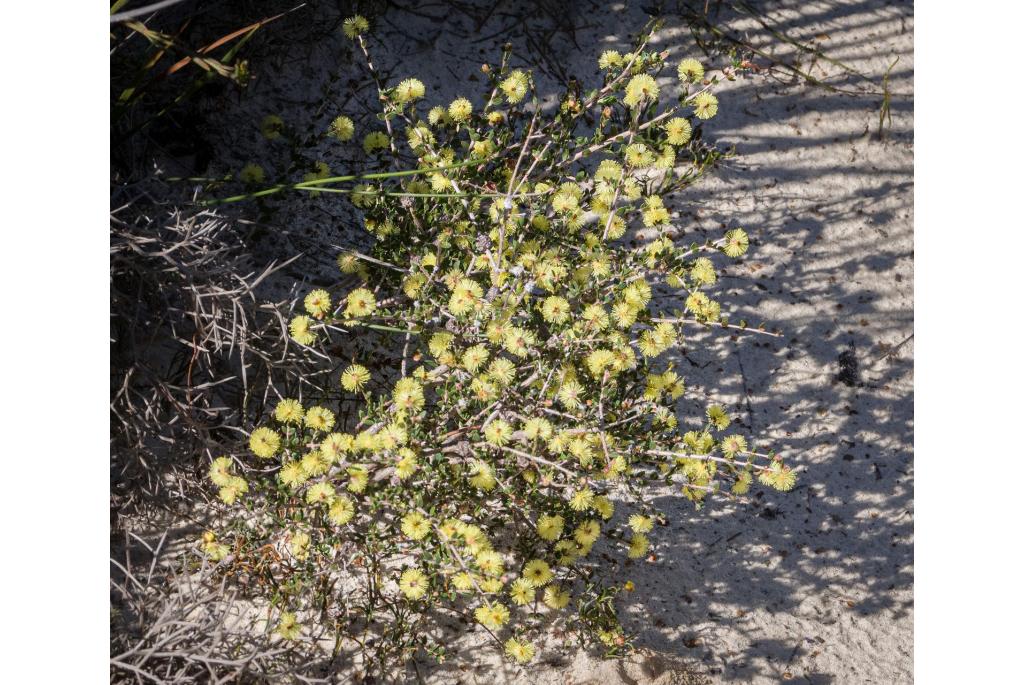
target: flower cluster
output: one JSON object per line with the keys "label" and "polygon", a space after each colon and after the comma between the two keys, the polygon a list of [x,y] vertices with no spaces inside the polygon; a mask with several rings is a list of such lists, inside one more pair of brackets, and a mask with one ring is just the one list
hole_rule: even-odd
{"label": "flower cluster", "polygon": [[[375,368],[370,358],[340,361],[334,398],[317,403],[282,398],[269,421],[251,432],[248,458],[214,460],[209,476],[227,505],[245,499],[266,504],[264,521],[247,527],[233,548],[239,557],[272,547],[282,561],[273,580],[291,612],[280,617],[279,635],[297,638],[306,589],[323,581],[346,555],[370,570],[365,602],[379,613],[384,605],[408,631],[443,603],[488,630],[507,657],[524,664],[536,657],[536,614],[548,614],[615,650],[628,643],[612,612],[594,610],[593,597],[610,598],[619,588],[595,585],[596,550],[634,561],[651,558],[657,514],[638,495],[648,484],[673,483],[682,495],[701,506],[710,496],[740,497],[757,483],[783,491],[794,487],[795,473],[774,453],[756,451],[719,404],[681,424],[675,406],[687,389],[669,354],[693,331],[712,326],[763,332],[728,322],[713,295],[721,259],[742,257],[750,245],[747,232],[736,226],[718,239],[685,245],[666,196],[690,183],[715,161],[718,153],[693,134],[719,107],[703,64],[686,58],[665,78],[666,54],[646,51],[648,36],[629,54],[601,53],[602,84],[588,93],[569,92],[554,115],[543,116],[532,76],[526,69],[485,68],[491,89],[477,101],[464,97],[428,108],[426,85],[414,77],[377,85],[389,130],[356,131],[351,119],[340,112],[328,128],[338,142],[362,136],[362,149],[380,170],[350,191],[376,244],[371,259],[349,252],[337,259],[347,286],[309,291],[289,328],[297,344],[326,347],[367,332],[391,337],[402,358],[397,368]],[[393,160],[375,156],[394,147],[416,160],[418,173],[388,172]],[[667,313],[654,299],[656,285],[672,289],[683,309]],[[344,23],[345,35],[362,42],[369,23],[357,16]],[[224,559],[229,549],[212,537],[203,546],[210,559]],[[265,136],[282,127],[264,122]]]}

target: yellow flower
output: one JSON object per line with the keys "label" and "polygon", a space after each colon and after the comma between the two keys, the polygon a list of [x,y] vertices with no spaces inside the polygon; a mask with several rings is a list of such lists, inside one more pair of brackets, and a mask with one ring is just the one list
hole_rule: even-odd
{"label": "yellow flower", "polygon": [[653,527],[653,522],[651,518],[643,515],[635,514],[629,517],[629,527],[636,533],[640,534],[650,532]]}
{"label": "yellow flower", "polygon": [[353,364],[346,368],[341,375],[341,384],[346,391],[355,392],[361,389],[370,378],[370,373],[363,365]]}
{"label": "yellow flower", "polygon": [[464,98],[458,98],[449,105],[448,113],[452,120],[456,122],[464,122],[468,120],[472,112],[472,105],[470,101]]}
{"label": "yellow flower", "polygon": [[330,311],[331,307],[330,295],[326,290],[318,289],[309,293],[304,300],[304,307],[309,314],[317,319],[321,319]]}
{"label": "yellow flower", "polygon": [[535,648],[531,643],[518,640],[514,638],[509,638],[504,644],[505,654],[520,664],[525,664],[531,661],[535,654]]}
{"label": "yellow flower", "polygon": [[492,550],[485,550],[478,553],[476,560],[477,566],[481,572],[488,576],[496,577],[501,575],[504,571],[504,564],[500,554]]}
{"label": "yellow flower", "polygon": [[276,454],[280,447],[281,443],[281,436],[273,430],[264,426],[253,431],[250,437],[249,448],[257,457],[266,458],[271,458]]}
{"label": "yellow flower", "polygon": [[564,519],[558,515],[543,515],[538,519],[537,526],[538,535],[543,539],[549,541],[554,541],[561,535],[564,525]]}
{"label": "yellow flower", "polygon": [[557,296],[550,296],[544,300],[542,307],[542,316],[546,322],[560,324],[565,322],[569,319],[570,307],[568,301],[561,297]]}
{"label": "yellow flower", "polygon": [[524,425],[523,430],[527,438],[531,440],[540,439],[546,440],[551,437],[553,430],[550,422],[543,418],[539,417],[535,417],[527,420]]}
{"label": "yellow flower", "polygon": [[574,493],[570,499],[569,505],[574,511],[581,512],[585,511],[593,504],[594,498],[594,492],[588,488],[582,488]]}
{"label": "yellow flower", "polygon": [[574,380],[568,380],[562,384],[558,392],[557,397],[560,403],[566,408],[570,410],[575,410],[582,406],[581,397],[583,393],[583,386]]}
{"label": "yellow flower", "polygon": [[573,537],[580,546],[588,547],[594,543],[600,535],[600,525],[598,521],[591,519],[581,524],[575,529]]}
{"label": "yellow flower", "polygon": [[724,430],[730,425],[731,421],[724,409],[719,405],[712,405],[707,408],[706,413],[709,423],[715,428],[719,430]]}
{"label": "yellow flower", "polygon": [[353,121],[347,116],[341,115],[334,119],[329,128],[330,134],[341,141],[347,141],[353,138],[355,129]]}
{"label": "yellow flower", "polygon": [[497,630],[509,620],[509,610],[503,604],[486,604],[475,610],[474,615],[477,621],[486,627],[492,630]]}
{"label": "yellow flower", "polygon": [[656,101],[659,93],[659,88],[654,78],[646,74],[642,74],[633,77],[626,86],[626,92],[623,102],[632,109],[644,102]]}
{"label": "yellow flower", "polygon": [[482,287],[471,279],[465,278],[460,280],[453,290],[448,306],[451,313],[457,316],[467,313],[475,307],[483,294]]}
{"label": "yellow flower", "polygon": [[513,104],[517,103],[524,98],[528,87],[528,78],[527,74],[520,70],[515,70],[506,78],[500,84],[500,88],[509,102]]}
{"label": "yellow flower", "polygon": [[415,454],[407,448],[403,448],[398,452],[402,455],[396,465],[396,474],[401,481],[413,475],[418,470],[419,466]]}
{"label": "yellow flower", "polygon": [[373,293],[363,287],[350,292],[346,299],[347,303],[345,311],[345,315],[351,317],[357,317],[369,315],[375,311],[377,304]]}
{"label": "yellow flower", "polygon": [[298,343],[304,345],[311,345],[316,339],[316,335],[310,329],[313,320],[304,315],[300,315],[293,318],[289,325],[290,336]]}
{"label": "yellow flower", "polygon": [[422,598],[426,593],[428,586],[428,580],[424,573],[418,569],[413,568],[403,572],[400,578],[399,584],[399,588],[408,599],[415,600]]}
{"label": "yellow flower", "polygon": [[505,445],[511,438],[513,430],[511,425],[507,422],[500,419],[496,419],[487,425],[484,431],[485,439],[491,444],[498,446]]}
{"label": "yellow flower", "polygon": [[529,331],[515,326],[510,326],[507,330],[505,335],[502,341],[504,349],[516,356],[521,357],[526,356],[530,348],[535,344],[536,339],[533,333]]}
{"label": "yellow flower", "polygon": [[655,161],[655,156],[648,146],[642,143],[634,143],[627,146],[624,153],[625,160],[629,166],[636,168],[642,168],[651,166]]}
{"label": "yellow flower", "polygon": [[533,585],[527,579],[521,578],[514,581],[509,588],[509,595],[514,604],[521,606],[531,603],[535,600],[536,591]]}
{"label": "yellow flower", "polygon": [[365,489],[368,483],[369,476],[368,471],[364,466],[359,465],[348,468],[347,473],[350,481],[347,487],[349,491],[356,493],[362,493]]}
{"label": "yellow flower", "polygon": [[323,482],[312,485],[306,492],[306,502],[309,504],[330,503],[335,496],[334,488],[328,483]]}
{"label": "yellow flower", "polygon": [[593,507],[601,516],[605,520],[610,519],[614,513],[614,505],[606,496],[600,496],[595,498],[593,505]]}
{"label": "yellow flower", "polygon": [[486,346],[482,344],[478,344],[466,350],[463,355],[461,362],[463,367],[471,373],[475,373],[486,360],[490,356]]}
{"label": "yellow flower", "polygon": [[540,559],[535,559],[528,562],[524,567],[522,573],[522,577],[535,587],[542,587],[552,580],[553,575],[548,564],[544,561]]}
{"label": "yellow flower", "polygon": [[677,117],[669,120],[664,126],[667,136],[666,140],[669,144],[677,146],[686,145],[690,140],[692,133],[692,127],[689,121],[684,118]]}
{"label": "yellow flower", "polygon": [[354,40],[363,33],[369,30],[369,23],[362,15],[355,15],[344,20],[342,27],[344,35],[350,39]]}
{"label": "yellow flower", "polygon": [[241,169],[238,174],[238,179],[243,183],[251,185],[262,183],[265,178],[264,169],[256,163],[246,163]]}
{"label": "yellow flower", "polygon": [[209,478],[216,486],[224,486],[228,484],[234,476],[231,472],[233,462],[231,458],[226,456],[222,456],[213,460],[209,469]]}
{"label": "yellow flower", "polygon": [[278,473],[278,479],[285,485],[293,489],[307,480],[308,477],[299,461],[291,461],[284,465]]}
{"label": "yellow flower", "polygon": [[425,399],[422,385],[415,378],[407,377],[403,377],[396,383],[392,393],[392,398],[396,406],[400,409],[408,411],[417,411],[423,407],[425,403]]}
{"label": "yellow flower", "polygon": [[470,573],[464,572],[459,572],[452,579],[452,584],[459,592],[467,592],[473,588],[475,579]]}
{"label": "yellow flower", "polygon": [[414,78],[404,80],[395,88],[394,92],[395,98],[398,103],[403,104],[422,98],[425,93],[425,87],[422,82]]}
{"label": "yellow flower", "polygon": [[565,590],[555,585],[550,585],[545,588],[543,601],[546,606],[553,609],[561,609],[568,605],[570,598],[569,593]]}
{"label": "yellow flower", "polygon": [[429,533],[431,528],[429,520],[424,517],[421,513],[414,511],[405,515],[402,520],[401,527],[402,532],[408,537],[414,540],[420,540],[426,537]]}
{"label": "yellow flower", "polygon": [[388,148],[390,144],[390,140],[384,132],[375,131],[368,134],[364,137],[363,144],[363,148],[366,154],[371,154],[376,151]]}
{"label": "yellow flower", "polygon": [[490,466],[484,462],[476,459],[472,464],[471,474],[469,480],[470,484],[477,488],[488,491],[495,487],[496,481],[493,470]]}
{"label": "yellow flower", "polygon": [[484,579],[480,583],[480,587],[483,592],[489,594],[496,594],[501,592],[504,584],[500,578],[494,577]]}
{"label": "yellow flower", "polygon": [[725,238],[725,244],[723,251],[727,256],[735,258],[740,256],[746,252],[748,247],[749,241],[746,232],[742,229],[737,228],[726,233]]}
{"label": "yellow flower", "polygon": [[287,640],[295,640],[301,635],[301,626],[297,621],[295,614],[290,612],[286,612],[282,614],[275,631],[278,635]]}
{"label": "yellow flower", "polygon": [[311,407],[306,413],[304,421],[307,427],[317,431],[325,432],[329,432],[335,423],[335,416],[331,411],[323,407]]}
{"label": "yellow flower", "polygon": [[696,83],[702,80],[704,76],[704,67],[700,62],[692,58],[686,58],[679,63],[678,68],[678,75],[680,80]]}
{"label": "yellow flower", "polygon": [[302,561],[309,557],[309,548],[311,540],[309,535],[304,532],[297,532],[292,535],[289,541],[288,548],[290,552],[296,559]]}
{"label": "yellow flower", "polygon": [[747,450],[747,443],[745,437],[738,435],[731,435],[723,439],[721,443],[722,453],[731,458]]}
{"label": "yellow flower", "polygon": [[241,477],[234,476],[229,479],[225,485],[221,487],[218,493],[221,500],[226,504],[230,505],[234,503],[239,495],[248,492],[248,483]]}
{"label": "yellow flower", "polygon": [[602,52],[598,60],[599,69],[606,70],[612,67],[622,66],[623,60],[619,52],[612,50],[607,50]]}
{"label": "yellow flower", "polygon": [[353,517],[355,512],[353,502],[347,497],[343,495],[338,495],[331,504],[328,513],[328,517],[331,522],[339,526],[347,524]]}
{"label": "yellow flower", "polygon": [[715,116],[718,110],[718,100],[713,94],[706,92],[700,92],[694,99],[694,113],[698,118],[707,120]]}
{"label": "yellow flower", "polygon": [[273,140],[280,137],[284,128],[284,123],[280,116],[270,114],[264,117],[261,123],[261,132],[266,139]]}
{"label": "yellow flower", "polygon": [[512,383],[515,377],[515,365],[510,361],[503,358],[497,358],[491,362],[487,370],[488,376],[503,386],[507,386]]}
{"label": "yellow flower", "polygon": [[303,417],[303,409],[300,402],[293,399],[282,399],[276,406],[274,412],[275,419],[282,423],[301,424]]}
{"label": "yellow flower", "polygon": [[649,547],[649,540],[645,535],[637,533],[633,537],[630,542],[628,553],[629,558],[634,559],[643,557],[646,553]]}

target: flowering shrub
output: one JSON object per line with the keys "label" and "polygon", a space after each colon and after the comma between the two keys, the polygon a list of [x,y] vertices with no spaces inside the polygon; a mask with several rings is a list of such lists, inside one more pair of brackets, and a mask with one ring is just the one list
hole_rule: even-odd
{"label": "flowering shrub", "polygon": [[[310,291],[290,325],[291,337],[301,345],[324,349],[369,330],[392,337],[401,356],[394,369],[374,369],[360,358],[338,362],[337,397],[279,401],[272,417],[251,432],[248,456],[217,458],[209,474],[236,522],[203,538],[202,550],[229,573],[245,573],[251,588],[266,588],[279,611],[275,630],[286,640],[301,639],[309,622],[332,627],[338,638],[363,645],[365,630],[379,630],[378,657],[406,657],[419,648],[440,657],[444,650],[422,628],[442,611],[454,611],[481,625],[510,659],[526,664],[535,656],[540,614],[551,614],[583,640],[600,640],[612,655],[629,646],[613,610],[616,588],[601,580],[595,550],[639,560],[648,558],[656,513],[645,502],[645,488],[671,483],[698,506],[712,495],[741,496],[757,482],[782,491],[793,488],[795,476],[777,455],[756,452],[720,405],[708,406],[698,429],[682,430],[674,406],[685,391],[684,378],[663,358],[691,329],[710,326],[773,335],[725,320],[710,293],[717,280],[716,260],[744,255],[749,239],[741,227],[703,244],[677,245],[663,196],[694,181],[719,155],[694,136],[694,126],[717,115],[716,78],[691,58],[675,64],[669,86],[658,82],[668,54],[648,51],[649,33],[626,55],[610,50],[599,55],[604,84],[586,93],[571,88],[546,115],[529,71],[509,68],[507,52],[498,69],[483,67],[490,84],[486,99],[426,107],[426,85],[412,77],[389,87],[372,71],[380,93],[382,130],[361,131],[363,152],[380,173],[331,177],[327,165],[301,183],[253,191],[247,197],[289,189],[349,193],[376,242],[373,256],[343,252],[337,263],[353,287]],[[678,292],[682,310],[666,314],[655,307],[651,289],[661,282]],[[342,144],[358,140],[352,120],[340,112],[327,131]],[[357,16],[345,22],[344,31],[365,54],[367,20]],[[641,248],[622,239],[638,223],[650,231]],[[356,420],[341,425],[339,402],[358,404]],[[405,171],[386,170],[411,151],[417,166]],[[263,134],[279,136],[282,120],[268,116]],[[241,174],[251,185],[264,175],[249,165]]]}

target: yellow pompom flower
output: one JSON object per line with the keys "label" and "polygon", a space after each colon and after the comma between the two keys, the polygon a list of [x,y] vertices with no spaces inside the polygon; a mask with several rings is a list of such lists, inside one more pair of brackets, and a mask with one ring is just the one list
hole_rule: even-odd
{"label": "yellow pompom flower", "polygon": [[605,496],[600,496],[595,498],[593,505],[593,507],[601,516],[605,520],[610,519],[614,513],[614,503]]}
{"label": "yellow pompom flower", "polygon": [[752,482],[752,475],[748,472],[742,472],[732,487],[731,492],[737,495],[743,495],[749,492]]}
{"label": "yellow pompom flower", "polygon": [[655,161],[655,155],[648,146],[643,143],[634,143],[627,146],[624,153],[624,157],[627,164],[634,168],[644,168],[653,165]]}
{"label": "yellow pompom flower", "polygon": [[420,540],[426,537],[429,533],[431,528],[429,520],[417,511],[413,511],[404,516],[401,523],[401,531],[408,537],[413,540]]}
{"label": "yellow pompom flower", "polygon": [[348,490],[355,493],[362,493],[366,489],[369,478],[368,470],[364,466],[359,465],[347,468],[347,472],[349,479]]}
{"label": "yellow pompom flower", "polygon": [[280,137],[284,128],[284,123],[280,116],[271,114],[264,117],[261,123],[261,134],[268,140],[273,140]]}
{"label": "yellow pompom flower", "polygon": [[568,320],[570,312],[570,306],[568,301],[561,297],[557,296],[550,296],[545,299],[541,309],[544,320],[550,323],[560,324],[564,323]]}
{"label": "yellow pompom flower", "polygon": [[515,70],[506,78],[500,84],[500,88],[509,102],[513,104],[517,103],[525,97],[527,90],[529,81],[526,73],[520,70]]}
{"label": "yellow pompom flower", "polygon": [[552,580],[553,575],[548,564],[544,561],[540,559],[535,559],[528,562],[524,567],[522,573],[522,578],[526,580],[534,587],[543,587]]}
{"label": "yellow pompom flower", "polygon": [[409,103],[423,97],[425,93],[425,87],[423,83],[417,79],[413,78],[402,80],[394,90],[395,100],[401,104]]}
{"label": "yellow pompom flower", "polygon": [[536,342],[536,338],[532,332],[516,326],[511,326],[507,330],[502,340],[503,348],[512,354],[518,357],[525,357]]}
{"label": "yellow pompom flower", "polygon": [[626,86],[625,95],[623,101],[629,108],[635,108],[643,102],[647,102],[656,101],[659,93],[659,86],[653,77],[647,74],[640,74],[632,78]]}
{"label": "yellow pompom flower", "polygon": [[477,555],[476,562],[477,566],[481,572],[488,576],[494,577],[501,576],[504,572],[504,563],[500,554],[492,550],[482,550]]}
{"label": "yellow pompom flower", "polygon": [[335,494],[334,488],[328,483],[322,482],[313,485],[306,491],[306,502],[309,504],[328,504],[333,501]]}
{"label": "yellow pompom flower", "polygon": [[265,178],[264,170],[260,165],[253,163],[246,163],[241,169],[238,174],[238,179],[243,183],[249,185],[255,185],[263,182]]}
{"label": "yellow pompom flower", "polygon": [[292,424],[301,424],[304,413],[303,408],[300,402],[296,400],[287,398],[281,400],[276,406],[274,412],[275,419],[281,423]]}
{"label": "yellow pompom flower", "polygon": [[472,113],[472,104],[468,99],[460,97],[452,102],[449,106],[448,113],[452,120],[461,123],[469,120]]}
{"label": "yellow pompom flower", "polygon": [[489,358],[489,352],[486,346],[482,344],[478,344],[466,350],[462,356],[461,363],[464,368],[471,373],[475,373],[480,367]]}
{"label": "yellow pompom flower", "polygon": [[286,486],[293,489],[305,482],[308,477],[299,461],[290,461],[282,467],[277,476],[279,481]]}
{"label": "yellow pompom flower", "polygon": [[311,327],[313,320],[309,317],[304,315],[300,315],[293,318],[289,325],[289,331],[291,338],[301,345],[311,345],[316,339],[315,333],[311,331]]}
{"label": "yellow pompom flower", "polygon": [[281,443],[281,436],[275,431],[266,427],[256,428],[251,434],[249,444],[250,449],[257,457],[264,458],[272,458],[279,450]]}
{"label": "yellow pompom flower", "polygon": [[589,548],[597,540],[600,535],[600,523],[593,519],[591,519],[582,523],[574,530],[573,537],[578,544],[585,548]]}
{"label": "yellow pompom flower", "polygon": [[695,114],[698,118],[706,120],[715,116],[718,110],[718,100],[713,94],[706,92],[701,92],[695,96],[693,105]]}
{"label": "yellow pompom flower", "polygon": [[727,256],[735,258],[744,254],[747,250],[749,242],[747,234],[743,229],[737,228],[726,233],[723,251]]}
{"label": "yellow pompom flower", "polygon": [[369,315],[376,310],[377,305],[374,294],[365,288],[359,288],[349,293],[346,299],[347,305],[345,311],[345,315],[351,317],[357,317]]}
{"label": "yellow pompom flower", "polygon": [[743,453],[747,451],[747,443],[745,437],[738,435],[731,435],[723,439],[721,443],[721,448],[726,457],[732,458],[739,454]]}
{"label": "yellow pompom flower", "polygon": [[363,366],[358,364],[354,364],[347,367],[342,373],[340,379],[341,384],[344,389],[350,392],[356,392],[363,388],[370,378],[370,372]]}
{"label": "yellow pompom flower", "polygon": [[556,541],[560,536],[564,526],[564,519],[558,515],[542,515],[537,522],[537,531],[539,536],[543,539],[549,541]]}
{"label": "yellow pompom flower", "polygon": [[404,480],[410,477],[418,470],[419,466],[416,456],[412,451],[407,448],[402,448],[399,452],[401,457],[396,464],[396,474],[400,480]]}
{"label": "yellow pompom flower", "polygon": [[715,429],[724,430],[730,425],[731,421],[728,415],[720,405],[712,405],[707,408],[706,413],[708,420]]}
{"label": "yellow pompom flower", "polygon": [[489,491],[495,487],[496,481],[492,467],[481,460],[476,460],[472,463],[469,480],[470,484],[479,489]]}
{"label": "yellow pompom flower", "polygon": [[218,493],[221,500],[226,504],[230,505],[234,503],[238,496],[248,492],[248,484],[242,477],[233,476],[227,481],[225,485],[221,487]]}
{"label": "yellow pompom flower", "polygon": [[476,609],[474,615],[477,621],[486,627],[492,630],[498,630],[509,620],[509,610],[503,604],[486,604]]}
{"label": "yellow pompom flower", "polygon": [[582,488],[575,492],[570,499],[569,505],[574,511],[581,512],[586,511],[593,503],[595,495],[589,488]]}
{"label": "yellow pompom flower", "polygon": [[487,442],[493,445],[500,446],[507,444],[511,437],[513,430],[512,426],[508,422],[501,419],[496,419],[488,424],[484,430],[484,435]]}
{"label": "yellow pompom flower", "polygon": [[487,373],[491,378],[502,386],[508,386],[514,381],[515,375],[515,365],[507,359],[503,358],[497,358],[491,362],[487,369]]}
{"label": "yellow pompom flower", "polygon": [[454,288],[449,301],[448,307],[452,314],[458,316],[469,312],[474,309],[483,294],[482,287],[470,278],[462,278]]}
{"label": "yellow pompom flower", "polygon": [[570,600],[569,592],[558,586],[554,585],[550,585],[545,588],[543,599],[545,605],[552,609],[561,609],[567,606]]}
{"label": "yellow pompom flower", "polygon": [[582,405],[582,398],[584,390],[583,386],[574,380],[568,380],[562,384],[557,394],[557,398],[561,405],[567,409],[572,410],[579,409]]}
{"label": "yellow pompom flower", "polygon": [[337,495],[331,503],[328,513],[328,518],[333,524],[341,526],[347,524],[353,517],[355,512],[353,502],[347,497],[343,495]]}
{"label": "yellow pompom flower", "polygon": [[534,601],[536,597],[536,589],[529,581],[524,578],[519,578],[512,583],[509,589],[509,595],[514,604],[521,606],[528,604]]}
{"label": "yellow pompom flower", "polygon": [[653,520],[649,517],[638,514],[630,515],[628,522],[631,529],[638,534],[642,534],[650,532],[653,527]]}
{"label": "yellow pompom flower", "polygon": [[354,135],[355,129],[353,121],[348,116],[340,115],[333,120],[329,127],[329,133],[334,137],[341,141],[346,141],[351,140]]}
{"label": "yellow pompom flower", "polygon": [[344,20],[342,27],[344,35],[350,39],[354,40],[360,35],[369,30],[369,24],[365,17],[359,15],[355,15]]}
{"label": "yellow pompom flower", "polygon": [[300,561],[307,559],[309,555],[309,550],[311,539],[307,533],[303,532],[297,532],[292,535],[288,543],[288,549],[294,558]]}
{"label": "yellow pompom flower", "polygon": [[669,144],[677,146],[686,145],[690,140],[692,133],[692,127],[689,121],[684,118],[677,117],[671,119],[666,123],[664,128],[667,135],[666,139]]}
{"label": "yellow pompom flower", "polygon": [[428,580],[425,574],[417,568],[405,570],[401,575],[399,583],[399,588],[406,597],[411,600],[416,600],[420,599],[426,594],[428,587]]}
{"label": "yellow pompom flower", "polygon": [[408,377],[404,377],[395,384],[392,394],[393,401],[399,409],[407,411],[417,411],[423,408],[425,401],[423,386],[414,378]]}
{"label": "yellow pompom flower", "polygon": [[623,63],[623,59],[621,54],[614,50],[606,50],[599,55],[598,63],[599,69],[606,70],[615,67],[621,66]]}
{"label": "yellow pompom flower", "polygon": [[363,149],[366,154],[371,154],[376,151],[388,148],[390,144],[390,140],[384,132],[375,131],[366,135],[363,140]]}
{"label": "yellow pompom flower", "polygon": [[649,539],[644,535],[639,533],[634,535],[630,542],[628,553],[628,557],[632,559],[637,559],[643,557],[649,549]]}
{"label": "yellow pompom flower", "polygon": [[318,319],[322,319],[331,309],[331,302],[329,293],[325,290],[321,289],[316,289],[307,294],[304,300],[304,306],[307,312],[312,316]]}
{"label": "yellow pompom flower", "polygon": [[550,438],[554,432],[550,422],[543,418],[539,417],[529,418],[524,424],[523,430],[527,438],[531,440],[540,439],[546,440]]}
{"label": "yellow pompom flower", "polygon": [[283,613],[275,630],[276,633],[286,640],[295,640],[301,635],[301,626],[298,622],[295,614],[290,612]]}
{"label": "yellow pompom flower", "polygon": [[209,477],[212,483],[222,487],[228,484],[234,476],[231,471],[233,463],[232,458],[225,456],[214,459],[209,468]]}
{"label": "yellow pompom flower", "polygon": [[691,58],[686,58],[679,63],[678,68],[678,73],[679,79],[685,82],[697,83],[703,79],[705,72],[703,65],[695,59]]}
{"label": "yellow pompom flower", "polygon": [[452,577],[452,584],[458,592],[469,592],[474,586],[475,578],[470,573],[462,571]]}
{"label": "yellow pompom flower", "polygon": [[331,411],[323,407],[311,407],[306,413],[304,420],[306,426],[314,430],[324,432],[329,432],[335,423],[335,416]]}

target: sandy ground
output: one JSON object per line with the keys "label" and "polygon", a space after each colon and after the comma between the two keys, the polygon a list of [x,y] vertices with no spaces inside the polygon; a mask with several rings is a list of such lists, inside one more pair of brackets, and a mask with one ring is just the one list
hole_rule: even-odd
{"label": "sandy ground", "polygon": [[[704,334],[689,339],[677,363],[685,370],[690,389],[680,404],[681,416],[700,414],[707,400],[725,402],[744,425],[800,467],[800,483],[792,494],[766,493],[746,505],[713,504],[700,513],[673,491],[656,493],[668,523],[655,534],[657,562],[619,567],[612,572],[637,584],[625,610],[642,646],[659,654],[628,665],[601,664],[590,655],[544,650],[541,665],[524,670],[488,659],[476,667],[445,666],[426,675],[434,682],[545,683],[684,682],[683,669],[697,670],[716,683],[907,683],[912,681],[913,611],[913,20],[910,2],[768,2],[765,9],[777,27],[869,76],[869,82],[844,74],[838,66],[805,58],[802,65],[818,78],[866,94],[841,95],[788,78],[745,78],[720,89],[721,112],[707,127],[707,136],[735,146],[737,156],[675,201],[675,219],[686,241],[720,235],[724,228],[743,225],[752,235],[752,247],[744,261],[727,267],[719,291],[733,320],[765,321],[785,333],[784,340]],[[469,78],[509,40],[524,63],[533,47],[522,27],[549,27],[543,80],[563,72],[593,83],[600,49],[626,47],[625,33],[642,27],[647,18],[641,3],[548,3],[525,24],[519,3],[498,3],[481,24],[436,2],[387,11],[376,34],[392,51],[378,58],[384,71],[423,79],[434,102],[477,90]],[[288,119],[305,110],[322,84],[329,91],[348,77],[329,60],[345,48],[333,39],[303,47],[304,55],[281,61],[238,109],[254,122],[272,106]],[[339,202],[298,203],[287,219],[292,233],[337,242],[337,224],[348,222]],[[793,56],[794,50],[776,41],[753,18],[723,14],[724,25],[774,55]],[[666,3],[667,24],[655,44],[672,52],[671,61],[698,53],[684,24]],[[898,56],[890,78],[892,125],[883,141],[877,136],[882,74]],[[310,256],[330,267],[334,251]],[[285,243],[282,250],[309,245]]]}

